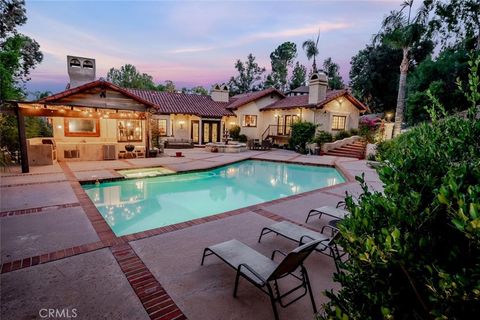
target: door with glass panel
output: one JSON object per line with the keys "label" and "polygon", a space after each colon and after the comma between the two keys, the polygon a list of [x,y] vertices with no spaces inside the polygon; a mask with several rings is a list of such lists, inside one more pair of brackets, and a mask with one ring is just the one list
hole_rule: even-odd
{"label": "door with glass panel", "polygon": [[203,138],[202,136],[203,143],[215,142],[219,142],[220,140],[220,122],[218,121],[204,121],[202,122],[203,130]]}
{"label": "door with glass panel", "polygon": [[193,143],[198,144],[199,142],[199,121],[197,120],[192,120],[191,123],[191,138]]}

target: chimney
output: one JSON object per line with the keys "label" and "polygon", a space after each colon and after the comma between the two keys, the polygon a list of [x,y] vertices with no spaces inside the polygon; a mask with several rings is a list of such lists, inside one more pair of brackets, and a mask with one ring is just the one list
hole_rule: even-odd
{"label": "chimney", "polygon": [[96,59],[80,57],[72,56],[67,56],[67,68],[70,80],[69,88],[74,88],[95,80],[96,67],[95,60]]}
{"label": "chimney", "polygon": [[226,84],[218,85],[220,84],[216,84],[212,87],[211,92],[211,94],[210,94],[213,101],[220,102],[229,102],[229,90]]}
{"label": "chimney", "polygon": [[326,99],[326,94],[328,82],[327,77],[322,71],[318,73],[314,73],[311,77],[309,82],[309,86],[308,103],[311,104],[317,104],[322,101]]}

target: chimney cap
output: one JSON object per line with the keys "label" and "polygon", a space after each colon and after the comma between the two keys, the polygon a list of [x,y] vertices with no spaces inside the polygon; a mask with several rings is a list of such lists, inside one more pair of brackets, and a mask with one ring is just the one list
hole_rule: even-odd
{"label": "chimney cap", "polygon": [[327,82],[328,79],[327,78],[326,74],[322,71],[314,73],[313,73],[310,78],[310,80],[311,82],[316,81],[323,82]]}

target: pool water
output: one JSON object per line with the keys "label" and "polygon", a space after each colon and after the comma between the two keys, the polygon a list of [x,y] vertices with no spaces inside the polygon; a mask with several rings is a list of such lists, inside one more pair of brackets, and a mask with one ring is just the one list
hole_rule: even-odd
{"label": "pool water", "polygon": [[83,185],[85,191],[117,236],[125,235],[208,216],[260,203],[344,182],[342,175],[334,168],[291,164],[275,162],[252,160],[247,160],[206,171],[160,176],[152,178],[134,179],[102,183],[98,185]]}

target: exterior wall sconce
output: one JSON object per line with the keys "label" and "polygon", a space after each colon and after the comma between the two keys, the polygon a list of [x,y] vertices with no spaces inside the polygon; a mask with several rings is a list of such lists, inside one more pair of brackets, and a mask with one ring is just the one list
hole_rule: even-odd
{"label": "exterior wall sconce", "polygon": [[389,121],[390,123],[392,116],[393,118],[393,113],[389,112],[388,111],[385,115],[388,123]]}
{"label": "exterior wall sconce", "polygon": [[279,115],[278,114],[274,114],[274,116],[276,119]]}
{"label": "exterior wall sconce", "polygon": [[232,126],[236,124],[236,122],[232,121],[228,123],[230,124],[228,125]]}
{"label": "exterior wall sconce", "polygon": [[185,121],[182,120],[178,121],[178,122],[180,126],[180,130],[181,128],[182,130],[185,123]]}

